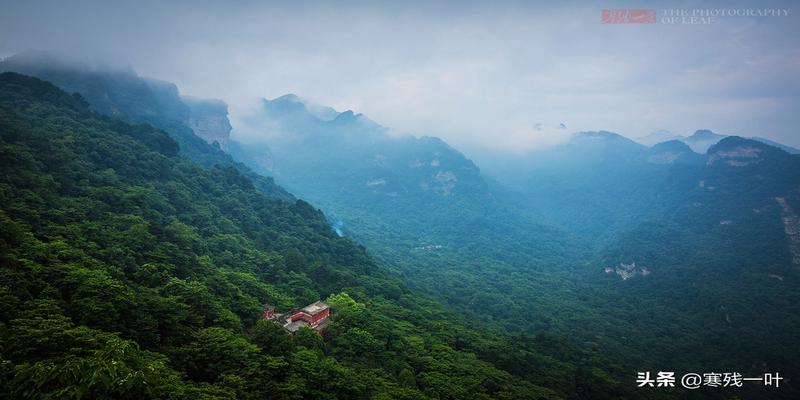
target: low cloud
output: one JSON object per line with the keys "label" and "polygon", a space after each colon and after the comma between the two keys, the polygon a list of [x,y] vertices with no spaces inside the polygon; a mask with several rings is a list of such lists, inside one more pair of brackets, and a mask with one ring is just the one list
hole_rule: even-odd
{"label": "low cloud", "polygon": [[[602,8],[623,8],[629,4],[588,4],[567,2],[560,5],[544,6],[527,2],[487,3],[362,3],[290,5],[284,2],[151,2],[123,5],[106,2],[59,3],[5,2],[0,20],[0,54],[7,55],[30,49],[59,49],[91,62],[131,66],[144,75],[176,82],[185,94],[220,98],[230,103],[233,123],[252,110],[258,98],[294,93],[341,110],[352,109],[398,131],[440,136],[457,146],[520,150],[555,144],[575,131],[605,129],[636,137],[663,128],[683,135],[703,126],[723,133],[766,137],[800,147],[796,127],[800,125],[800,49],[795,38],[800,36],[799,12],[780,18],[724,18],[710,25],[611,25],[599,23]],[[791,2],[730,3],[726,2],[680,2],[680,8],[793,7]],[[675,3],[653,3],[652,8],[676,8]]]}

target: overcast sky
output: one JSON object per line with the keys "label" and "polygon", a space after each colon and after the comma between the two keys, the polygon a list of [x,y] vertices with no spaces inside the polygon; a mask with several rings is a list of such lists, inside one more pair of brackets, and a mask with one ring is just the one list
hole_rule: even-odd
{"label": "overcast sky", "polygon": [[[479,146],[518,150],[557,142],[569,132],[606,129],[634,138],[662,128],[685,135],[704,127],[727,135],[765,136],[800,148],[800,7],[788,2],[695,2],[691,1],[631,2],[553,2],[549,5],[526,2],[357,2],[148,2],[0,1],[0,57],[31,49],[66,51],[92,62],[132,66],[139,74],[175,82],[184,94],[223,99],[230,104],[234,127],[259,97],[273,98],[289,92],[341,110],[352,109],[398,131],[441,136],[458,147],[472,148]],[[788,8],[788,16],[762,17],[719,17],[709,24],[663,24],[663,9],[693,10],[712,8]],[[654,24],[601,24],[601,10],[620,7],[657,8],[659,20]]]}

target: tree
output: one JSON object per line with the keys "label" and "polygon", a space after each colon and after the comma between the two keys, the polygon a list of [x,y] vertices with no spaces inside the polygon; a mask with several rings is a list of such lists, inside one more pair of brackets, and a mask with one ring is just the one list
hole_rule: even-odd
{"label": "tree", "polygon": [[303,326],[294,334],[293,339],[295,346],[302,347],[313,350],[323,348],[323,341],[322,337],[318,333],[318,332],[310,328]]}
{"label": "tree", "polygon": [[244,368],[256,362],[259,348],[242,337],[227,329],[218,327],[212,327],[199,330],[194,336],[194,341],[180,349],[181,357],[186,364],[186,369],[190,377],[195,380],[209,382],[214,382],[223,374],[229,373],[234,374]]}
{"label": "tree", "polygon": [[260,320],[256,322],[250,335],[252,342],[262,349],[262,353],[273,356],[279,356],[286,355],[292,350],[293,346],[292,339],[282,326],[273,321]]}

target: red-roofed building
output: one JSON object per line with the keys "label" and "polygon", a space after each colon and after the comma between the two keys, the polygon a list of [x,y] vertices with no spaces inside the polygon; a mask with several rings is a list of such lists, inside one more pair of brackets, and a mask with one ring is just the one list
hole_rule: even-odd
{"label": "red-roofed building", "polygon": [[275,307],[265,303],[262,319],[271,320],[275,320],[283,326],[289,333],[295,333],[301,326],[306,326],[319,332],[323,330],[327,325],[330,314],[330,309],[328,305],[322,301],[318,301],[300,309],[295,309],[283,314],[275,314]]}

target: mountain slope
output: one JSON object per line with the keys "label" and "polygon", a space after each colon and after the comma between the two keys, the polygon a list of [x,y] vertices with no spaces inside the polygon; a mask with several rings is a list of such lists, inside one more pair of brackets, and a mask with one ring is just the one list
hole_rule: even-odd
{"label": "mountain slope", "polygon": [[[561,316],[551,314],[560,299],[574,297],[580,289],[573,286],[567,276],[585,250],[561,230],[540,224],[534,211],[518,205],[503,187],[486,178],[473,162],[438,138],[394,134],[362,115],[344,111],[328,121],[317,118],[295,95],[264,102],[261,111],[249,120],[247,137],[256,139],[241,146],[242,152],[232,151],[235,156],[257,170],[272,174],[281,185],[318,205],[335,221],[341,233],[357,240],[414,288],[445,302],[473,320],[488,324],[500,332],[529,332],[550,333],[561,324]],[[515,315],[539,315],[521,324]]]}
{"label": "mountain slope", "polygon": [[[572,237],[590,248],[579,268],[565,269],[580,293],[551,302],[550,307],[575,307],[551,314],[536,307],[537,316],[552,315],[563,330],[587,341],[602,343],[602,347],[621,358],[633,360],[636,365],[658,369],[669,363],[675,370],[720,369],[732,369],[752,376],[775,371],[788,376],[798,370],[796,351],[790,344],[800,341],[797,314],[800,241],[796,210],[800,203],[800,158],[771,145],[739,137],[723,137],[704,154],[696,154],[685,142],[673,140],[646,149],[610,132],[581,133],[564,145],[496,163],[488,173],[516,190],[522,206],[535,207],[546,219],[570,232],[584,232]],[[765,393],[750,387],[747,398],[791,398],[798,388],[790,384],[778,391]],[[534,305],[543,303],[519,294],[528,281],[522,273],[510,290],[516,302]],[[548,287],[538,292],[543,299],[555,295],[558,291]]]}
{"label": "mountain slope", "polygon": [[[775,197],[785,198],[789,210],[795,198],[787,194],[798,179],[792,156],[759,142],[698,132],[693,145],[708,140],[708,154],[699,154],[681,140],[666,141],[649,148],[607,131],[578,133],[566,144],[493,166],[491,173],[503,186],[494,185],[471,161],[439,144],[425,147],[425,138],[394,137],[350,111],[329,120],[318,119],[294,96],[268,101],[254,125],[263,128],[266,167],[283,183],[308,196],[344,221],[343,232],[356,238],[398,270],[412,284],[465,311],[475,320],[485,320],[507,331],[556,332],[615,359],[640,366],[694,370],[712,364],[754,375],[768,371],[794,371],[793,351],[785,345],[744,344],[765,336],[782,343],[794,343],[797,322],[787,304],[796,304],[796,279],[790,276],[791,250]],[[447,193],[428,190],[424,180],[449,170],[477,172],[460,179]],[[742,310],[736,313],[700,307],[706,302]],[[769,204],[763,215],[732,217]],[[717,180],[730,183],[723,192],[720,185],[703,186]],[[740,300],[732,297],[752,291],[759,293]],[[756,389],[748,388],[747,397],[763,396]],[[705,393],[702,397],[725,396],[730,392]],[[731,350],[728,343],[738,343],[742,351]],[[768,368],[749,368],[766,361]],[[765,312],[759,302],[775,308]],[[745,201],[758,192],[758,201]],[[696,210],[694,203],[710,204]],[[470,220],[471,212],[483,216]]]}
{"label": "mountain slope", "polygon": [[753,137],[750,139],[754,140],[759,141],[766,144],[771,146],[776,147],[787,152],[791,154],[800,154],[800,150],[768,139],[760,137]]}
{"label": "mountain slope", "polygon": [[17,72],[37,77],[51,82],[70,93],[79,93],[95,111],[133,123],[145,123],[164,130],[179,144],[181,153],[198,164],[208,167],[215,165],[231,166],[249,177],[259,190],[270,195],[291,200],[291,196],[267,177],[257,175],[241,164],[237,163],[223,151],[227,146],[230,124],[227,118],[227,105],[219,101],[180,97],[177,87],[171,83],[141,77],[131,70],[93,68],[73,62],[49,53],[29,52],[8,57],[0,62],[0,72],[5,71]]}
{"label": "mountain slope", "polygon": [[[618,305],[631,304],[646,296],[651,307],[620,307],[619,311],[641,320],[655,314],[667,318],[689,318],[689,325],[703,326],[693,334],[694,340],[676,340],[682,333],[680,325],[665,325],[655,334],[648,337],[635,337],[632,342],[642,342],[639,346],[651,348],[654,356],[685,365],[701,365],[690,354],[698,351],[698,343],[702,343],[703,356],[720,361],[717,368],[749,368],[746,374],[755,375],[777,371],[788,376],[798,373],[796,350],[790,344],[800,340],[795,304],[799,301],[797,288],[800,284],[796,240],[793,211],[800,203],[800,158],[757,141],[736,137],[727,137],[711,147],[701,164],[674,171],[663,183],[662,196],[654,201],[655,212],[637,226],[621,232],[616,240],[600,252],[600,264],[608,266],[636,263],[632,284],[620,285],[617,276],[610,274],[608,285],[617,287]],[[785,390],[771,395],[791,398],[792,383]],[[657,345],[665,341],[672,343],[667,347]],[[636,274],[646,270],[646,276]],[[753,393],[755,398],[765,393]]]}
{"label": "mountain slope", "polygon": [[515,157],[495,158],[489,165],[487,174],[494,177],[507,188],[513,188],[513,192],[520,207],[539,214],[542,221],[584,238],[591,247],[599,246],[618,229],[629,225],[648,212],[645,199],[655,196],[657,188],[654,183],[672,167],[673,158],[685,153],[683,149],[675,150],[675,142],[651,149],[615,133],[604,131],[576,133],[567,143],[547,149],[539,150]]}
{"label": "mountain slope", "polygon": [[[505,338],[464,327],[457,317],[407,290],[399,281],[386,275],[357,244],[335,234],[322,214],[303,201],[289,202],[263,196],[247,178],[231,167],[201,168],[177,155],[177,145],[161,131],[144,125],[131,125],[91,112],[83,101],[35,78],[6,73],[0,75],[0,255],[4,267],[0,272],[0,373],[7,398],[84,397],[152,398],[558,398],[590,391],[610,398],[637,397],[618,379],[625,371],[594,353],[549,336]],[[323,339],[307,329],[290,338],[280,327],[258,320],[264,301],[284,308],[307,303],[325,296],[334,308],[334,319]]]}

